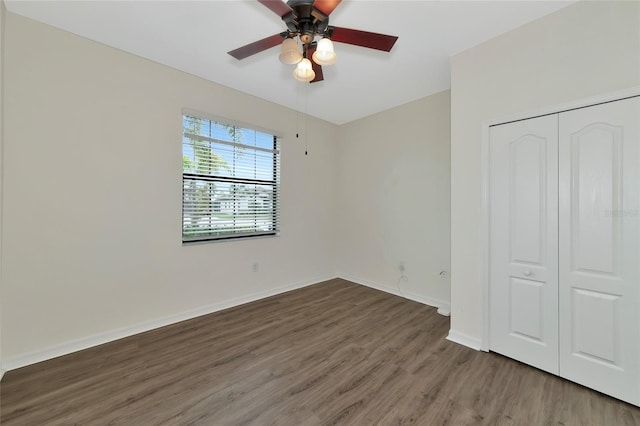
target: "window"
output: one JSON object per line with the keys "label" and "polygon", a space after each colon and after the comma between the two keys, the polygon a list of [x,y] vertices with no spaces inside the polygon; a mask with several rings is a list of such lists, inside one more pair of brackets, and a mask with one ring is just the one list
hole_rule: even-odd
{"label": "window", "polygon": [[203,241],[277,235],[279,230],[279,139],[275,135],[191,115],[184,114],[183,119],[183,214],[182,239],[185,243]]}

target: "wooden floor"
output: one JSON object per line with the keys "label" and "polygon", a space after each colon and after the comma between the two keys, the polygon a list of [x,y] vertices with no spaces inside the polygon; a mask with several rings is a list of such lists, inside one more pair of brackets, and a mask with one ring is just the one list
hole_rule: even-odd
{"label": "wooden floor", "polygon": [[174,325],[6,373],[1,384],[1,425],[282,425],[514,425],[640,425],[640,409],[495,354],[475,351],[445,340],[450,322],[430,307],[341,280],[334,280]]}

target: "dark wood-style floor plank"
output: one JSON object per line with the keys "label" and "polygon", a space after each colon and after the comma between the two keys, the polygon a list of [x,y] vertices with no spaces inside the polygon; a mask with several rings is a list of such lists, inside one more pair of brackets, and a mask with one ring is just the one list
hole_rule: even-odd
{"label": "dark wood-style floor plank", "polygon": [[449,328],[448,318],[438,315],[433,308],[342,280],[337,279],[170,326],[6,373],[0,386],[0,424],[8,425],[321,425],[640,425],[640,409],[496,354],[478,352],[444,340]]}

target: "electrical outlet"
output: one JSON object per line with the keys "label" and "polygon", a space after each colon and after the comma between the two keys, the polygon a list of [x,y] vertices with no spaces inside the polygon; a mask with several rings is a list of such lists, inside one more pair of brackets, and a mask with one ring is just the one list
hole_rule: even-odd
{"label": "electrical outlet", "polygon": [[252,271],[254,272],[258,272],[259,270],[259,263],[257,262],[253,262],[252,267]]}

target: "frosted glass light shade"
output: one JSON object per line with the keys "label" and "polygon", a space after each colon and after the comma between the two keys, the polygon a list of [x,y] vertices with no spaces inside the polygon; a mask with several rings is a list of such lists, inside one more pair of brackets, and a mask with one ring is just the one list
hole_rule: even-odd
{"label": "frosted glass light shade", "polygon": [[303,59],[302,55],[299,51],[295,39],[291,38],[285,38],[281,46],[281,52],[279,56],[280,61],[286,64],[290,65],[299,63]]}
{"label": "frosted glass light shade", "polygon": [[308,58],[303,58],[298,64],[294,70],[293,74],[295,79],[301,81],[308,82],[312,81],[315,77],[315,73],[312,68],[311,62]]}
{"label": "frosted glass light shade", "polygon": [[316,51],[312,54],[313,61],[322,66],[335,64],[337,57],[335,53],[332,41],[328,38],[323,38],[318,41]]}

